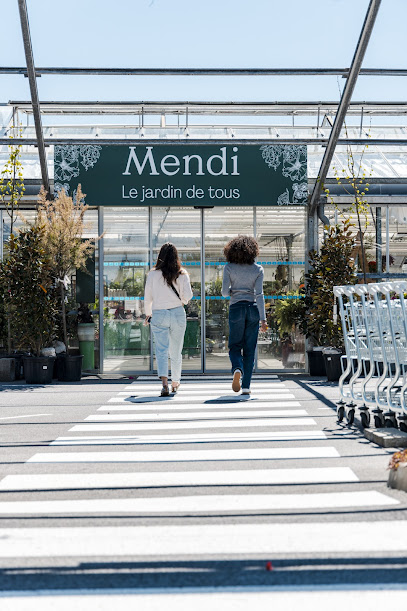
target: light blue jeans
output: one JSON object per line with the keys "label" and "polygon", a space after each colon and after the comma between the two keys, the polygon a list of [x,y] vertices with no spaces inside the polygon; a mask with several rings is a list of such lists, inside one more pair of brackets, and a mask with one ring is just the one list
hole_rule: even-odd
{"label": "light blue jeans", "polygon": [[180,382],[182,365],[182,351],[186,326],[186,316],[184,307],[181,306],[171,309],[152,310],[151,328],[153,333],[155,348],[155,354],[157,363],[158,377],[168,377],[168,356],[170,357],[171,365],[171,378],[172,382]]}

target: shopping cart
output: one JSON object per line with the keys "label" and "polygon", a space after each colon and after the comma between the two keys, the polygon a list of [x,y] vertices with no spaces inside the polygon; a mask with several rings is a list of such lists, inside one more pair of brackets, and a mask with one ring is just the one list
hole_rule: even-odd
{"label": "shopping cart", "polygon": [[347,364],[339,381],[340,398],[337,409],[338,421],[342,421],[346,414],[349,425],[353,423],[356,407],[359,407],[362,426],[367,427],[370,423],[370,409],[373,415],[376,427],[398,427],[407,432],[407,305],[404,295],[407,291],[407,282],[386,282],[350,286],[334,287],[334,295],[338,300],[343,331]]}

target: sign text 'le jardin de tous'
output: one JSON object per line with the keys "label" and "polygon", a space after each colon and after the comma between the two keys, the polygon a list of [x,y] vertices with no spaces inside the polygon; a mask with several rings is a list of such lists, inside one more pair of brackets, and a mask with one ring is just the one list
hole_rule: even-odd
{"label": "sign text 'le jardin de tous'", "polygon": [[209,144],[174,144],[147,145],[56,145],[54,156],[54,191],[64,188],[67,193],[73,194],[79,183],[87,196],[86,201],[89,205],[98,206],[130,205],[134,206],[167,205],[208,206],[243,205],[281,206],[306,204],[308,195],[307,180],[307,148],[302,145],[232,145],[216,146]]}

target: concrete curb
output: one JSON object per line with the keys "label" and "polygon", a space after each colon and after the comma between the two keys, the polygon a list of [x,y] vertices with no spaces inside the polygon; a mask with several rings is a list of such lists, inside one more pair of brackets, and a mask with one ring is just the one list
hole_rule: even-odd
{"label": "concrete curb", "polygon": [[390,448],[407,447],[407,433],[401,431],[395,428],[366,428],[364,430],[364,434],[367,439],[385,448]]}

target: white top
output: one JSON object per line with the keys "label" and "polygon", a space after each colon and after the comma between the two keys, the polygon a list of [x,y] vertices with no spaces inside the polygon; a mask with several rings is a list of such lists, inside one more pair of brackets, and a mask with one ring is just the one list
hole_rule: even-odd
{"label": "white top", "polygon": [[163,277],[161,270],[151,270],[148,274],[145,288],[144,303],[146,316],[151,316],[153,310],[168,309],[172,309],[187,304],[193,295],[188,274],[182,267],[181,274],[173,283],[179,294],[181,299],[179,299],[171,287],[166,282]]}

